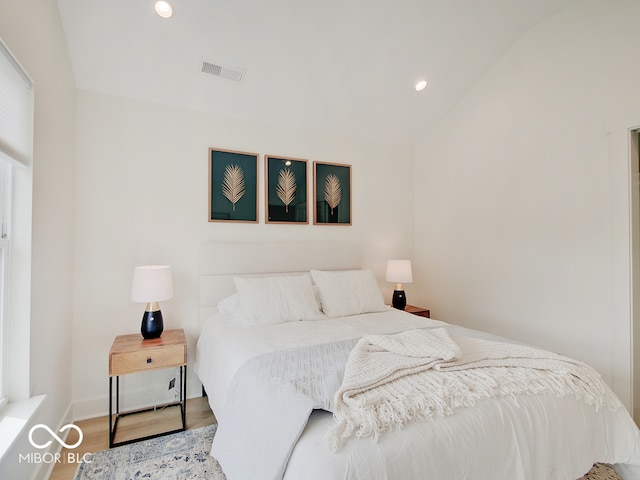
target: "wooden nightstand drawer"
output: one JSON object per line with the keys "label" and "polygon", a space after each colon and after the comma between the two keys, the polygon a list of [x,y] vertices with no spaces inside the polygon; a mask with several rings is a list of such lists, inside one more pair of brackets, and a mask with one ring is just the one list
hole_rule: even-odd
{"label": "wooden nightstand drawer", "polygon": [[110,375],[122,375],[137,372],[181,365],[185,363],[185,350],[184,346],[172,346],[142,351],[130,352],[118,354],[113,354],[111,358]]}
{"label": "wooden nightstand drawer", "polygon": [[109,353],[109,376],[117,376],[138,372],[183,365],[187,365],[187,344],[185,335],[183,330],[166,330],[160,338],[145,340],[140,334],[124,335],[116,337]]}

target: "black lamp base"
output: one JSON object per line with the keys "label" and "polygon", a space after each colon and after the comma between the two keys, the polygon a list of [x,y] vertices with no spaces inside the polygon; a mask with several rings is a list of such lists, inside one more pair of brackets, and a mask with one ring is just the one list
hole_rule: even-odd
{"label": "black lamp base", "polygon": [[141,330],[142,336],[146,339],[151,339],[158,338],[162,335],[163,329],[163,319],[161,311],[157,310],[158,311],[145,311],[142,319]]}
{"label": "black lamp base", "polygon": [[397,309],[404,310],[407,304],[404,290],[394,290],[392,300],[392,306]]}

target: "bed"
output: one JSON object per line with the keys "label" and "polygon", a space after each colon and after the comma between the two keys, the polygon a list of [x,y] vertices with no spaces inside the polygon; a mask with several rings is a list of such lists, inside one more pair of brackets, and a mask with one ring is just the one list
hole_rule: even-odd
{"label": "bed", "polygon": [[[474,400],[442,407],[439,397],[428,406],[396,407],[404,416],[398,421],[387,421],[388,411],[376,404],[386,391],[367,388],[352,395],[353,380],[361,381],[362,373],[383,371],[384,357],[358,357],[355,352],[389,355],[379,342],[415,348],[414,338],[428,343],[446,360],[399,377],[422,380],[421,374],[439,376],[433,369],[454,365],[461,353],[446,357],[458,346],[468,353],[478,346],[529,352],[528,348],[491,335],[392,309],[384,304],[372,271],[362,268],[361,249],[349,244],[217,244],[206,245],[201,256],[200,305],[202,324],[196,350],[195,371],[202,382],[219,424],[211,454],[219,461],[229,480],[426,479],[578,479],[596,462],[612,463],[623,479],[640,478],[640,432],[611,390],[587,367],[575,362],[585,381],[574,389],[576,374],[534,368],[536,379],[501,388],[500,394],[474,392]],[[374,420],[369,429],[354,421],[347,404],[354,400],[358,411],[369,392],[375,400],[367,399]],[[480,369],[459,371],[457,366],[448,372],[452,382]],[[536,361],[560,361],[551,352]],[[402,361],[425,363],[403,352]],[[359,366],[355,358],[366,358],[361,365],[377,365],[373,368]],[[510,373],[515,367],[510,364],[497,370]],[[424,389],[425,398],[432,399],[434,389]],[[397,390],[389,389],[393,405]],[[571,377],[569,381],[557,388],[558,381]]]}

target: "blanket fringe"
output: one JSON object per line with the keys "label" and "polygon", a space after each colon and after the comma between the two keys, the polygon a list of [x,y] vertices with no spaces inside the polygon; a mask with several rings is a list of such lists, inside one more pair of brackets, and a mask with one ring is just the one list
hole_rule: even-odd
{"label": "blanket fringe", "polygon": [[336,407],[334,417],[337,423],[325,434],[324,441],[332,452],[337,451],[348,437],[369,438],[376,442],[382,433],[401,429],[409,422],[452,415],[455,409],[475,406],[478,401],[494,397],[511,397],[517,402],[516,395],[550,395],[558,397],[572,396],[598,409],[605,406],[615,411],[622,403],[600,379],[595,371],[583,371],[579,377],[569,372],[560,372],[513,367],[486,367],[484,368],[447,372],[430,370],[396,380],[389,394],[382,397],[379,393],[363,392],[346,399]]}

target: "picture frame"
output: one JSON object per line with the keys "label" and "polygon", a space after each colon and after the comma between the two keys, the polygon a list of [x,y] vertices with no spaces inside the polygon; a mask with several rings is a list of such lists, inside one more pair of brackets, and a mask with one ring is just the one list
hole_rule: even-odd
{"label": "picture frame", "polygon": [[209,222],[233,222],[258,223],[258,166],[259,154],[214,148],[209,148],[209,197],[208,218]]}
{"label": "picture frame", "polygon": [[267,155],[264,162],[265,168],[265,223],[296,224],[308,224],[308,161],[304,159]]}
{"label": "picture frame", "polygon": [[351,198],[352,186],[351,165],[345,164],[331,163],[314,161],[313,165],[314,209],[314,225],[352,225],[352,205]]}

